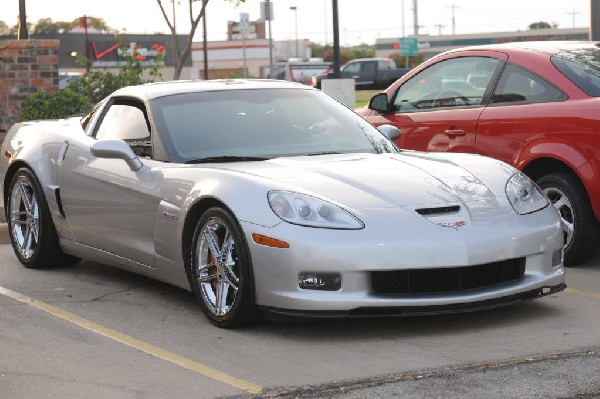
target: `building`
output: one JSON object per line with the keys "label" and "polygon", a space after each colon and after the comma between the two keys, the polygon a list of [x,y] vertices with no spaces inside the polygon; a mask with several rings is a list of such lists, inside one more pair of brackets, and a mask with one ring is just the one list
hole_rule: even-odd
{"label": "building", "polygon": [[[246,77],[262,78],[271,76],[270,69],[271,55],[274,62],[284,62],[290,59],[308,60],[311,56],[310,42],[306,39],[293,40],[272,42],[272,48],[270,52],[270,42],[267,36],[265,20],[249,21],[246,33],[242,33],[241,22],[229,21],[227,28],[227,41],[213,41],[207,42],[209,79],[237,76],[241,78],[246,70]],[[204,42],[194,42],[192,49],[192,76],[200,78],[204,76]]]}
{"label": "building", "polygon": [[[483,33],[475,34],[445,35],[434,36],[432,35],[421,35],[417,37],[419,54],[422,55],[424,60],[428,59],[442,52],[456,48],[474,45],[480,45],[511,42],[534,41],[580,40],[588,41],[590,36],[588,28],[573,28],[569,29],[536,29],[524,31]],[[387,57],[399,51],[399,38],[381,38],[376,40],[376,57]]]}
{"label": "building", "polygon": [[[157,64],[157,58],[160,52],[165,66],[162,71],[163,79],[167,80],[172,78],[174,70],[172,39],[170,35],[158,34],[151,35],[137,34],[124,34],[117,36],[112,34],[92,33],[87,34],[77,33],[66,33],[42,35],[31,35],[31,39],[57,39],[61,43],[58,50],[59,62],[59,72],[62,74],[82,72],[83,68],[80,61],[80,57],[86,57],[90,60],[92,68],[105,69],[113,71],[117,71],[119,67],[125,65],[134,53],[143,66],[151,67]],[[182,78],[190,78],[192,62],[188,58],[182,73]],[[178,42],[180,50],[184,48],[187,40],[187,35],[178,35]]]}

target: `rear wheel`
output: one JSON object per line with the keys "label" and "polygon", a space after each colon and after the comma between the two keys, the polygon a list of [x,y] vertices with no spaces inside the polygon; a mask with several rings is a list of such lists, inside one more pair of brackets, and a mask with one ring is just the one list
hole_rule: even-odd
{"label": "rear wheel", "polygon": [[206,211],[201,217],[194,232],[192,250],[192,286],[201,307],[208,318],[216,325],[223,328],[232,328],[255,323],[259,318],[259,313],[256,309],[254,294],[253,276],[248,248],[240,227],[236,219],[227,211],[217,206]]}
{"label": "rear wheel", "polygon": [[8,223],[13,249],[20,262],[28,268],[45,268],[50,266],[71,264],[79,260],[64,254],[59,246],[58,239],[48,206],[39,183],[33,173],[28,168],[20,168],[13,177],[9,188],[8,209]]}
{"label": "rear wheel", "polygon": [[586,191],[578,178],[571,173],[565,172],[547,174],[536,181],[558,211],[566,229],[565,236],[565,250],[564,261],[565,265],[574,265],[582,263],[594,256],[600,243],[600,226],[593,213]]}

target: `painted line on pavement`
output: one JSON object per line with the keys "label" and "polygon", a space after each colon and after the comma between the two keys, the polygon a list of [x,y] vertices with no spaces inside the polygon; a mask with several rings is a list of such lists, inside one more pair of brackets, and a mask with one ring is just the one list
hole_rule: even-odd
{"label": "painted line on pavement", "polygon": [[65,320],[86,329],[159,358],[187,369],[207,377],[237,388],[250,393],[261,393],[264,388],[243,380],[239,379],[207,366],[139,340],[82,318],[74,314],[56,307],[10,290],[0,286],[0,294],[31,306]]}
{"label": "painted line on pavement", "polygon": [[600,299],[600,293],[597,293],[586,291],[573,288],[566,288],[565,291],[571,293],[586,296]]}

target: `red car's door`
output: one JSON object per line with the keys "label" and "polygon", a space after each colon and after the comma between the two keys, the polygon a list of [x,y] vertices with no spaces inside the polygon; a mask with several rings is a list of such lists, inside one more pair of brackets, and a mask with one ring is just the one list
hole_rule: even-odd
{"label": "red car's door", "polygon": [[528,142],[542,139],[543,134],[545,142],[549,140],[548,136],[554,136],[559,139],[565,135],[570,136],[577,125],[576,119],[579,115],[573,105],[565,103],[567,95],[547,81],[523,68],[509,63],[505,68],[492,96],[490,105],[484,110],[480,118],[478,130],[476,148],[479,153],[496,158],[518,167],[518,158],[522,150],[526,147]]}
{"label": "red car's door", "polygon": [[473,51],[462,53],[457,53],[431,64],[427,64],[419,71],[401,84],[392,96],[391,103],[392,112],[376,116],[367,116],[368,120],[376,125],[387,123],[393,124],[401,130],[401,137],[395,141],[401,148],[430,151],[476,152],[476,136],[478,120],[488,101],[499,73],[507,58],[506,54],[498,52]]}

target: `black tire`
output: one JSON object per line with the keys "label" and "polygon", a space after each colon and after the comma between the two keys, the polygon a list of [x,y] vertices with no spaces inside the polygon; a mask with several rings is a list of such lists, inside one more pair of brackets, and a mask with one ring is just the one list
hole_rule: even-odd
{"label": "black tire", "polygon": [[12,246],[19,261],[27,268],[43,268],[75,264],[79,259],[64,254],[60,248],[56,232],[44,194],[38,181],[32,171],[26,168],[21,168],[14,175],[10,184],[7,207],[7,220]]}
{"label": "black tire", "polygon": [[562,220],[568,231],[565,235],[565,245],[564,264],[568,266],[582,263],[593,257],[600,245],[600,225],[594,215],[587,193],[579,179],[574,174],[567,172],[546,174],[537,180],[537,184],[546,194],[559,212]]}
{"label": "black tire", "polygon": [[256,309],[252,265],[246,241],[238,222],[229,212],[219,207],[213,207],[204,212],[200,218],[195,229],[192,242],[190,266],[191,265],[192,288],[201,307],[208,319],[217,326],[223,328],[233,328],[253,324],[259,321],[262,314]]}

